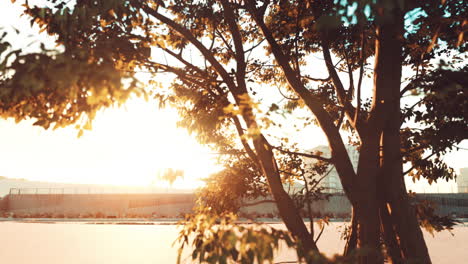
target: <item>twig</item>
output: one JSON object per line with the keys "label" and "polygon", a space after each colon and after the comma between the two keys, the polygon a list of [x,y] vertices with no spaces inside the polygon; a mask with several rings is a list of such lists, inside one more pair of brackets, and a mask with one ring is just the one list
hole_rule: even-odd
{"label": "twig", "polygon": [[319,155],[304,153],[290,151],[282,149],[279,147],[274,147],[272,148],[276,149],[281,152],[284,153],[301,156],[317,159],[322,161],[331,162],[332,162],[332,158],[326,158]]}

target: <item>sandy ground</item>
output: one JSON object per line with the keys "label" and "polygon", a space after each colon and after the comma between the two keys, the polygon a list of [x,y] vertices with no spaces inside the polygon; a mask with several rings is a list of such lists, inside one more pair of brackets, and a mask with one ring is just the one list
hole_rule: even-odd
{"label": "sandy ground", "polygon": [[[162,224],[151,225],[143,224],[138,225],[130,224],[123,225],[103,224],[72,223],[67,222],[32,223],[4,221],[0,223],[0,262],[12,264],[64,264],[91,264],[98,263],[121,264],[156,264],[175,263],[177,252],[177,246],[171,246],[177,236],[178,230],[176,225]],[[436,233],[434,237],[425,232],[426,240],[434,263],[465,264],[468,258],[468,226],[464,224],[455,228],[453,237],[449,232]],[[328,226],[318,244],[319,248],[327,255],[332,255],[341,251],[345,242],[339,239],[339,235],[343,222],[334,222]],[[276,261],[289,261],[294,260],[294,253],[289,250],[281,248]],[[271,224],[277,228],[284,228],[284,224]]]}

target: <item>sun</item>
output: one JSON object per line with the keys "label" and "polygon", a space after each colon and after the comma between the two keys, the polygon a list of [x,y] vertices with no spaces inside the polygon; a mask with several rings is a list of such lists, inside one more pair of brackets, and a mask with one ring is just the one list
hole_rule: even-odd
{"label": "sun", "polygon": [[157,179],[159,171],[169,168],[184,171],[184,177],[176,180],[171,187],[177,189],[194,189],[203,185],[202,179],[215,172],[220,170],[221,166],[216,163],[216,156],[206,147],[201,145],[183,129],[177,127],[176,123],[178,116],[175,109],[158,109],[157,102],[134,98],[128,101],[123,108],[109,108],[99,113],[96,117],[91,131],[86,131],[81,138],[77,138],[77,131],[72,128],[67,128],[51,131],[36,127],[32,127],[30,123],[26,122],[15,124],[12,120],[0,121],[0,128],[5,136],[0,138],[0,144],[3,150],[0,155],[4,165],[0,170],[0,175],[45,181],[136,186],[151,186],[168,188],[168,183]]}

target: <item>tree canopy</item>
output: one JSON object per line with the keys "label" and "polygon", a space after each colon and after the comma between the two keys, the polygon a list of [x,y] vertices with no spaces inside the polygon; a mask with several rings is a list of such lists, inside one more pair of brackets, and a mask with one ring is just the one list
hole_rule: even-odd
{"label": "tree canopy", "polygon": [[[296,202],[285,190],[283,182],[301,182],[305,185],[304,200],[310,207],[320,179],[332,165],[337,170],[345,193],[354,209],[344,257],[356,257],[359,263],[382,263],[386,257],[396,264],[406,261],[431,262],[419,225],[428,223],[411,202],[404,183],[404,175],[427,178],[430,182],[454,177],[454,171],[443,162],[443,156],[468,136],[468,118],[466,46],[466,3],[462,1],[399,1],[395,0],[365,1],[209,0],[197,1],[79,0],[75,2],[51,0],[40,6],[26,5],[26,14],[47,33],[57,37],[57,50],[42,49],[32,54],[17,50],[1,39],[0,109],[3,117],[36,118],[36,124],[46,128],[77,123],[86,128],[96,111],[115,102],[123,102],[132,93],[149,95],[178,109],[181,117],[179,125],[194,133],[200,142],[209,145],[220,154],[225,170],[214,176],[202,203],[211,205],[212,210],[201,209],[186,229],[196,234],[197,248],[192,257],[207,261],[223,263],[228,259],[249,263],[253,258],[271,260],[273,256],[269,252],[276,244],[263,244],[266,251],[240,250],[237,243],[249,243],[252,230],[246,230],[246,239],[234,240],[229,252],[213,250],[213,244],[223,245],[234,233],[203,235],[210,225],[200,224],[213,214],[227,217],[226,224],[232,224],[230,213],[240,206],[232,198],[254,197],[270,193],[291,236],[276,231],[268,233],[276,238],[295,241],[299,257],[310,263],[320,262],[313,225],[307,228]],[[304,149],[304,142],[314,142],[314,135],[304,136],[296,132],[318,125],[325,134],[331,157]],[[346,150],[346,144],[354,144],[360,153],[356,170]],[[134,75],[139,71],[154,73],[153,78],[143,85]],[[175,76],[169,88],[158,85],[159,79],[169,75]],[[314,166],[305,165],[304,158],[317,159]],[[182,238],[188,244],[188,234]],[[261,229],[260,235],[269,231]]]}

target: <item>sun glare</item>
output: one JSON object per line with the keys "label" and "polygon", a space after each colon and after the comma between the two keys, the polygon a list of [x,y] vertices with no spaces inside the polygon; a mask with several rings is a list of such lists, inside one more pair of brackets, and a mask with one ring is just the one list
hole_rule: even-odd
{"label": "sun glare", "polygon": [[[177,128],[176,123],[178,117],[175,109],[157,109],[157,102],[151,101],[147,102],[141,99],[132,99],[122,108],[113,108],[107,109],[98,114],[93,124],[93,130],[85,132],[81,138],[77,138],[77,131],[72,128],[67,128],[50,131],[31,126],[30,122],[15,123],[11,120],[0,120],[0,127],[3,135],[0,139],[2,166],[0,175],[23,178],[31,180],[82,183],[162,187],[165,188],[192,189],[202,186],[201,179],[220,169],[209,149],[202,146],[182,128]],[[184,177],[174,181],[172,185],[158,178],[158,172],[170,168],[184,171]]]}

